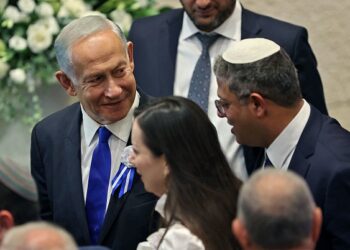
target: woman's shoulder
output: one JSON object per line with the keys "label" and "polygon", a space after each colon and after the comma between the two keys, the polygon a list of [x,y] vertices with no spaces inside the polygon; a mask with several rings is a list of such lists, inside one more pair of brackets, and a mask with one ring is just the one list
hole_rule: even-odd
{"label": "woman's shoulder", "polygon": [[[174,223],[169,229],[163,239],[159,249],[160,250],[182,249],[187,250],[205,250],[204,246],[201,240],[195,235],[190,232],[190,230],[183,225],[179,223]],[[148,237],[146,242],[141,242],[136,250],[151,250],[156,249],[166,229],[162,228],[156,232]]]}

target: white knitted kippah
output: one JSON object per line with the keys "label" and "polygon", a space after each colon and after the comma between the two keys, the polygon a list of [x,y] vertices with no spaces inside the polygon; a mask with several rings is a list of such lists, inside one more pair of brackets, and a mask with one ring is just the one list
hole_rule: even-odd
{"label": "white knitted kippah", "polygon": [[270,40],[262,38],[252,38],[250,39],[244,39],[233,44],[224,52],[222,56],[224,60],[230,63],[235,64],[242,64],[255,62],[272,55],[280,50],[280,46]]}

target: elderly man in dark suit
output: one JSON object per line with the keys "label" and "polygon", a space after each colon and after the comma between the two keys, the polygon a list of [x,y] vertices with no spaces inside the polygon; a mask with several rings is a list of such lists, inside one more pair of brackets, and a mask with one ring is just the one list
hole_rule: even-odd
{"label": "elderly man in dark suit", "polygon": [[322,84],[317,68],[317,62],[308,42],[308,35],[305,28],[284,22],[252,12],[242,7],[238,0],[180,0],[184,8],[170,11],[160,15],[135,21],[129,33],[129,39],[135,44],[135,75],[137,83],[144,91],[155,96],[165,96],[173,94],[188,97],[196,101],[194,95],[205,90],[205,97],[208,104],[207,110],[209,117],[216,127],[219,133],[219,139],[232,168],[238,176],[244,180],[247,176],[245,169],[243,151],[235,140],[234,136],[227,136],[225,132],[228,128],[225,122],[217,118],[214,104],[217,88],[215,77],[209,75],[210,80],[208,85],[201,86],[192,92],[191,87],[198,58],[203,53],[201,40],[197,34],[212,35],[217,37],[209,49],[209,56],[212,65],[215,58],[223,52],[229,45],[246,38],[263,37],[274,41],[286,50],[297,68],[303,97],[323,113],[327,114]]}
{"label": "elderly man in dark suit", "polygon": [[69,231],[80,245],[104,245],[113,249],[134,250],[139,242],[144,240],[149,235],[153,220],[152,215],[156,200],[155,196],[145,191],[140,177],[128,163],[128,152],[125,148],[129,143],[133,112],[136,107],[147,102],[149,98],[137,89],[133,73],[134,68],[132,43],[127,41],[119,27],[112,22],[100,16],[87,16],[69,23],[61,32],[55,42],[55,50],[60,68],[56,73],[56,77],[69,96],[77,96],[80,102],[74,104],[45,118],[35,126],[32,133],[31,156],[31,170],[38,187],[42,218],[57,223]]}
{"label": "elderly man in dark suit", "polygon": [[215,101],[219,117],[225,117],[239,143],[262,148],[251,148],[250,162],[247,166],[249,173],[268,164],[285,170],[289,169],[304,177],[314,197],[316,204],[322,209],[324,216],[324,222],[319,240],[316,249],[350,249],[350,188],[349,184],[350,176],[350,133],[341,127],[337,121],[323,114],[302,98],[298,80],[297,71],[287,53],[277,44],[269,40],[261,38],[254,38],[240,41],[227,49],[215,62],[214,71],[217,78],[219,100]]}

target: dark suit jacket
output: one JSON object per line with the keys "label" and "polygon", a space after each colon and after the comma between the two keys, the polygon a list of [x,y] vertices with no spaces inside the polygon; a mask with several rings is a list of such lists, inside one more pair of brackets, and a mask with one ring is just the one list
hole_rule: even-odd
{"label": "dark suit jacket", "polygon": [[[134,43],[135,76],[138,84],[145,92],[155,96],[167,96],[173,94],[176,60],[178,41],[182,26],[183,14],[183,9],[176,9],[157,16],[136,20],[133,24],[129,33],[129,40]],[[242,26],[241,35],[242,39],[257,37],[267,38],[275,42],[285,49],[290,56],[298,70],[299,78],[303,97],[322,112],[327,114],[322,84],[317,68],[317,63],[314,55],[308,42],[308,36],[305,28],[294,25],[284,22],[243,9],[242,12]]]}
{"label": "dark suit jacket", "polygon": [[[74,237],[79,245],[91,245],[86,217],[81,174],[81,142],[80,129],[82,121],[82,115],[79,103],[76,103],[47,117],[36,125],[32,131],[31,154],[31,170],[38,187],[42,218],[58,224],[68,230]],[[140,176],[136,174],[132,190],[119,199],[117,199],[118,191],[111,197],[98,243],[119,250],[135,250],[138,242],[144,241],[151,232],[153,220],[152,214],[156,201],[156,197],[145,191]],[[140,105],[144,104],[149,98],[140,92]]]}
{"label": "dark suit jacket", "polygon": [[[350,133],[342,128],[337,121],[327,116],[323,115],[316,109],[311,106],[311,115],[306,125],[290,162],[289,169],[304,177],[311,191],[318,206],[322,209],[323,215],[323,224],[320,238],[316,250],[329,250],[334,249],[345,250],[350,249]],[[264,149],[256,150],[251,154],[256,156],[251,165],[247,167],[250,174],[261,166],[264,153]]]}

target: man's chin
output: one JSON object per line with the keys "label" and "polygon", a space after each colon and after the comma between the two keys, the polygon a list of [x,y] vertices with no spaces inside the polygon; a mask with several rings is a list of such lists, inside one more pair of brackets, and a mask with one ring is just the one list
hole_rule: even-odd
{"label": "man's chin", "polygon": [[110,112],[101,112],[97,118],[97,122],[101,124],[106,125],[114,123],[119,121],[126,117],[127,113],[123,112],[124,113],[118,112],[114,112],[116,113]]}
{"label": "man's chin", "polygon": [[209,16],[197,16],[194,22],[197,28],[202,31],[209,32],[213,30],[217,27],[215,20],[215,19]]}

